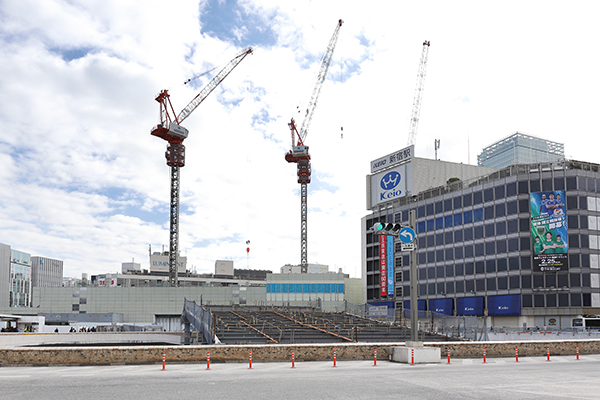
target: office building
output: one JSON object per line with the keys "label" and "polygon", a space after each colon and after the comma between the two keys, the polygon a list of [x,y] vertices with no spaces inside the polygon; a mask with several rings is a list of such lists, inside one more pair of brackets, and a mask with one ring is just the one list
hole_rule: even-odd
{"label": "office building", "polygon": [[527,164],[550,162],[556,162],[564,159],[564,145],[560,143],[550,141],[540,138],[518,132],[515,133],[486,147],[478,156],[478,165],[495,168],[503,168],[510,165]]}

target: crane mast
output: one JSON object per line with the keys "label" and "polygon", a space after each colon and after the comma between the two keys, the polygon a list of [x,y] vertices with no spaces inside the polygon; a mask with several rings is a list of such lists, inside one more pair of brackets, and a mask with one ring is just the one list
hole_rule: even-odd
{"label": "crane mast", "polygon": [[408,140],[408,145],[415,145],[417,130],[419,120],[421,100],[424,87],[424,83],[426,72],[426,68],[430,43],[429,41],[423,41],[423,48],[418,71],[415,93],[410,121]]}
{"label": "crane mast", "polygon": [[322,59],[320,67],[309,103],[308,103],[300,130],[298,131],[294,118],[288,125],[291,131],[292,149],[284,156],[287,162],[297,164],[297,170],[298,182],[301,186],[300,190],[301,210],[301,273],[308,273],[307,248],[307,185],[311,180],[311,167],[309,149],[304,143],[306,138],[311,121],[315,110],[322,86],[326,78],[338,37],[343,21],[340,19],[330,40],[326,51]]}
{"label": "crane mast", "polygon": [[253,49],[249,47],[243,50],[226,65],[190,102],[180,113],[176,115],[167,90],[162,91],[154,98],[160,105],[159,117],[161,122],[151,130],[151,135],[159,137],[168,142],[167,150],[165,154],[167,164],[171,169],[170,208],[169,273],[169,286],[173,287],[178,286],[177,261],[178,256],[179,232],[180,177],[180,168],[185,165],[185,147],[182,142],[188,137],[189,130],[180,125],[202,102],[229,74],[247,55],[252,53]]}

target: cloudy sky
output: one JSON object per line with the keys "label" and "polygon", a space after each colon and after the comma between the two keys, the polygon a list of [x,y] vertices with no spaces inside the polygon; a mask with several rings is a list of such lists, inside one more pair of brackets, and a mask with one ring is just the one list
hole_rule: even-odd
{"label": "cloudy sky", "polygon": [[[308,262],[326,264],[356,277],[360,275],[360,218],[366,214],[365,180],[370,161],[406,146],[418,66],[424,39],[431,42],[415,155],[433,159],[435,138],[441,140],[438,159],[474,164],[482,148],[517,131],[564,143],[567,158],[598,162],[600,90],[599,11],[598,1],[418,1],[346,1],[206,0],[155,1],[93,0],[0,0],[0,242],[27,253],[65,260],[65,276],[121,271],[121,263],[133,260],[148,268],[148,249],[168,249],[170,174],[164,158],[166,142],[149,134],[158,121],[159,107],[154,99],[159,90],[168,89],[176,111],[180,111],[211,78],[208,74],[185,86],[184,80],[229,62],[242,48],[253,46],[254,54],[246,58],[183,124],[191,132],[186,142],[186,165],[181,171],[180,249],[188,258],[188,267],[199,272],[213,272],[215,259],[234,259],[236,268],[278,270],[284,263],[300,263],[300,202],[295,165],[283,160],[292,142],[287,124],[298,106],[308,101],[321,58],[340,18],[344,21],[327,78],[306,141],[312,155],[312,181],[308,190]],[[251,240],[249,256],[245,241]]]}

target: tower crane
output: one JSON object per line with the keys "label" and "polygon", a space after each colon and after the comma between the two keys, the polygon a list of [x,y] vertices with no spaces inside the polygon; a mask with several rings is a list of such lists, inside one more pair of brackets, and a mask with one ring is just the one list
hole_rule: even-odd
{"label": "tower crane", "polygon": [[410,122],[410,125],[408,139],[408,146],[414,145],[416,141],[417,128],[419,120],[421,100],[424,88],[424,84],[429,47],[430,47],[430,41],[424,41],[417,77],[417,81]]}
{"label": "tower crane", "polygon": [[301,273],[308,273],[307,250],[307,185],[311,180],[311,165],[310,160],[309,147],[305,145],[305,141],[308,131],[317,103],[321,88],[325,80],[335,47],[337,42],[339,31],[344,21],[340,19],[330,40],[326,51],[322,59],[320,67],[310,101],[307,106],[303,121],[299,131],[298,131],[293,117],[288,125],[291,132],[292,146],[290,151],[286,153],[285,158],[288,163],[297,163],[297,168],[298,182],[301,186]]}
{"label": "tower crane", "polygon": [[185,165],[185,147],[182,142],[188,137],[189,131],[180,125],[230,73],[245,57],[253,52],[252,48],[248,47],[235,56],[189,103],[183,110],[176,115],[167,90],[162,91],[154,98],[160,105],[160,123],[151,129],[151,134],[167,141],[166,162],[171,168],[170,225],[169,279],[169,286],[178,286],[177,264],[179,233],[179,205],[180,183],[180,168]]}

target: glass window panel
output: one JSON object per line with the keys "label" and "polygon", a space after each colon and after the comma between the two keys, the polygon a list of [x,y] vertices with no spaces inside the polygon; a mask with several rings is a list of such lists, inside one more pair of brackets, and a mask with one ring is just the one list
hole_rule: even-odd
{"label": "glass window panel", "polygon": [[443,206],[441,201],[435,203],[435,213],[438,214],[443,212]]}

